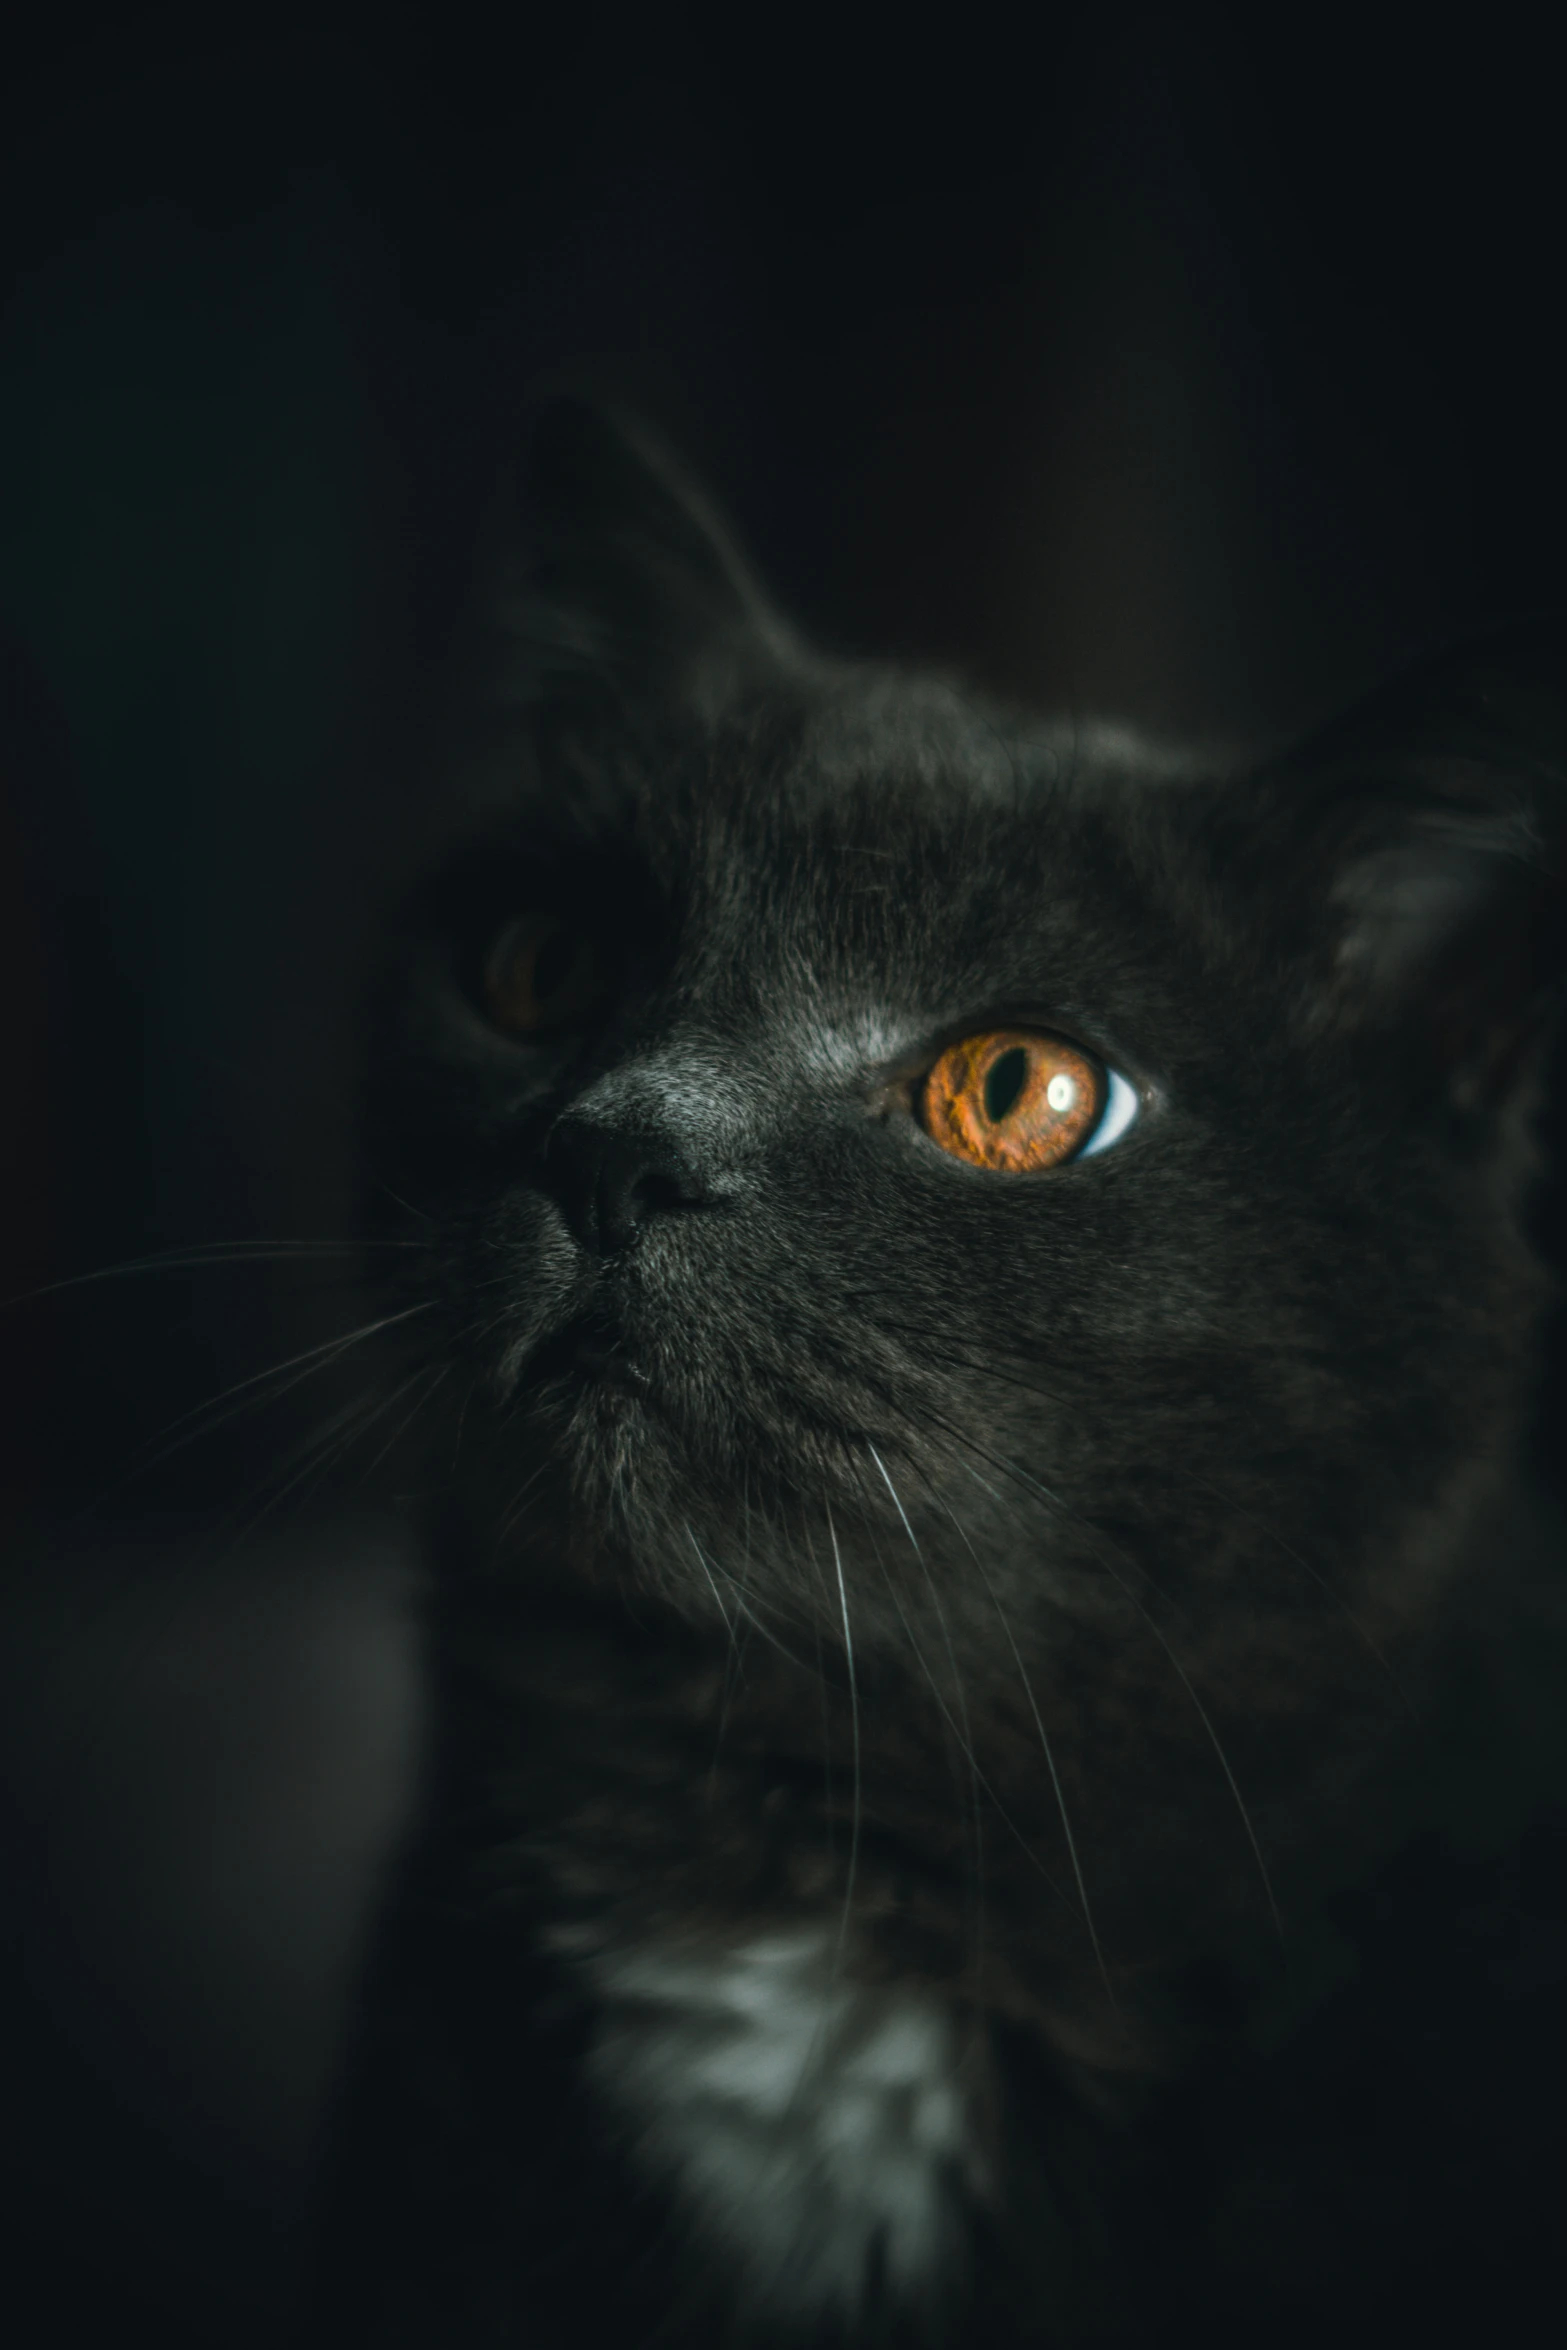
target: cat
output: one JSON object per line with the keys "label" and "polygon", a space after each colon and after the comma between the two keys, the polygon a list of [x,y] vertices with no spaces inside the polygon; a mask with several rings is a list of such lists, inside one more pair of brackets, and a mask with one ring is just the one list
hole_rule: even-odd
{"label": "cat", "polygon": [[[316,2322],[323,2340],[435,2344],[1085,2343],[1347,2338],[1500,2310],[1549,2240],[1560,1980],[1557,1533],[1529,1453],[1547,1280],[1525,1228],[1560,967],[1567,631],[1532,621],[1433,661],[1287,753],[1221,762],[988,705],[948,680],[820,654],[775,612],[708,502],[634,426],[571,400],[543,412],[443,807],[452,842],[411,896],[374,997],[364,1131],[415,1425],[428,1546],[426,1797],[377,1923],[323,2221]],[[1544,2034],[1481,2061],[1499,2009]]]}

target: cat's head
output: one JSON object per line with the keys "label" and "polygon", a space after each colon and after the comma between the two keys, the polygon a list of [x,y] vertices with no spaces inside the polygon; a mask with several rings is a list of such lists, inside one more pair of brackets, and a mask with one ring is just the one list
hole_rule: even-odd
{"label": "cat's head", "polygon": [[1514,1445],[1540,1283],[1516,1230],[1532,1078],[1559,960],[1566,633],[1524,629],[1410,679],[1292,755],[1237,769],[1150,753],[1116,731],[1019,720],[943,682],[817,656],[772,612],[719,525],[660,457],[583,407],[548,417],[534,455],[528,543],[502,604],[493,682],[466,771],[468,837],[417,903],[385,999],[372,1126],[375,1175],[413,1214],[414,1340],[466,1414],[454,1475],[484,1498],[489,1564],[518,1583],[560,1571],[662,1597],[718,1634],[744,1617],[799,1638],[1017,1687],[1066,1658],[1137,1652],[1238,1705],[1271,1658],[1288,1709],[1289,1656],[1426,1607]]}

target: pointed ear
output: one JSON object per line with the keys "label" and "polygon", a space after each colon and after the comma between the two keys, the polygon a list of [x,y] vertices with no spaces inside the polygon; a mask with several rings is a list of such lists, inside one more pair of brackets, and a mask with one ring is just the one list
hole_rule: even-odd
{"label": "pointed ear", "polygon": [[1243,868],[1258,855],[1287,877],[1286,929],[1294,928],[1314,975],[1305,1014],[1310,1025],[1402,1031],[1458,1105],[1476,1109],[1503,1093],[1530,1040],[1558,1006],[1567,952],[1567,620],[1566,616],[1516,625],[1427,663],[1312,740],[1266,775],[1252,804],[1249,843],[1236,840]]}
{"label": "pointed ear", "polygon": [[555,399],[535,416],[521,476],[518,534],[503,617],[511,648],[512,690],[528,701],[561,712],[602,708],[633,719],[676,713],[707,716],[803,666],[805,650],[765,598],[733,540],[705,499],[663,452],[629,422],[582,398]]}

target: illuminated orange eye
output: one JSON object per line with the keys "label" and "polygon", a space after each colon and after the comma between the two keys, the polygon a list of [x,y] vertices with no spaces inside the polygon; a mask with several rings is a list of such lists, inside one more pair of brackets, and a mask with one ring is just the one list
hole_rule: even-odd
{"label": "illuminated orange eye", "polygon": [[607,977],[603,956],[591,935],[549,915],[527,915],[513,921],[499,934],[486,959],[484,978],[489,1013],[497,1025],[517,1035],[546,1033],[568,1027],[591,1013],[605,992]]}
{"label": "illuminated orange eye", "polygon": [[1093,1061],[1057,1036],[1021,1029],[997,1029],[968,1038],[947,1049],[925,1080],[919,1096],[919,1114],[928,1134],[945,1150],[976,1165],[1008,1172],[1037,1172],[1060,1165],[1082,1147],[1098,1123],[1105,1097],[1105,1076]]}

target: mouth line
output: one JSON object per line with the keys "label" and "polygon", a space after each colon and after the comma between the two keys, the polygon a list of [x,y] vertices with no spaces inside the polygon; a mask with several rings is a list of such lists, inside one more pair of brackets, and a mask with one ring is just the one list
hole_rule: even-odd
{"label": "mouth line", "polygon": [[648,1373],[627,1358],[619,1335],[578,1322],[553,1335],[536,1353],[526,1368],[527,1385],[536,1388],[559,1382],[583,1392],[593,1387],[616,1389],[648,1401],[652,1386]]}

